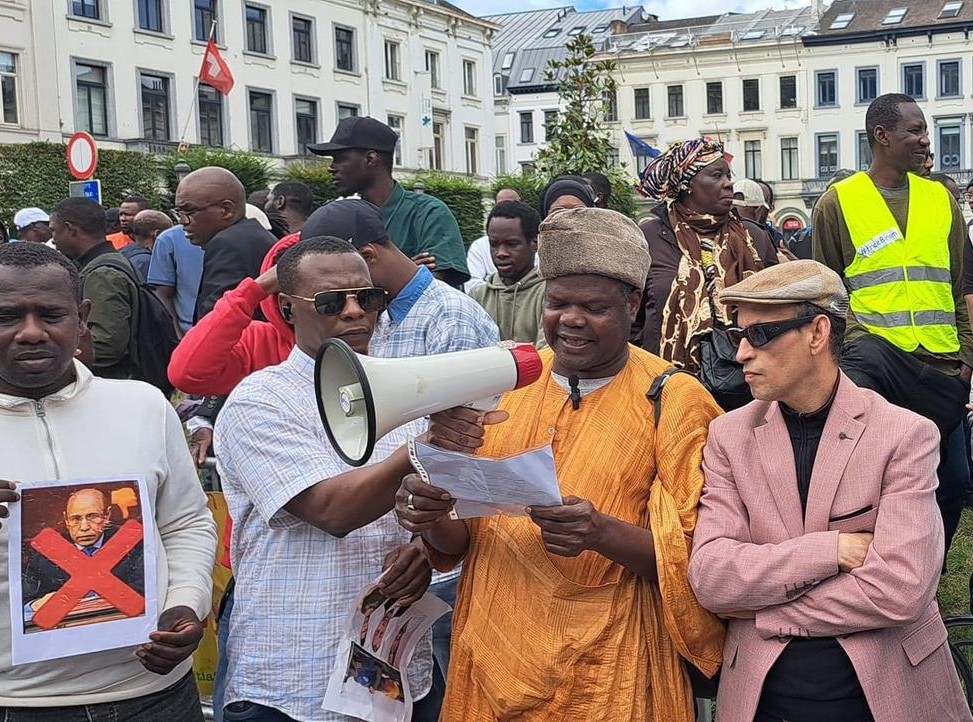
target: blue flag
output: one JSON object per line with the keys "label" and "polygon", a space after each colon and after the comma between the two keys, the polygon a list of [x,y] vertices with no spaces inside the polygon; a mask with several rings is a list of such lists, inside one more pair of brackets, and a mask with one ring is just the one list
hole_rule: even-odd
{"label": "blue flag", "polygon": [[653,147],[643,140],[627,131],[624,131],[632,152],[635,157],[645,157],[654,158],[661,155],[661,151]]}

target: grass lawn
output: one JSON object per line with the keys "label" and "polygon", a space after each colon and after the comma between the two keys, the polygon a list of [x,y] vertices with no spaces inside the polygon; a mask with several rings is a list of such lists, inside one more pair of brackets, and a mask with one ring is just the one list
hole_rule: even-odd
{"label": "grass lawn", "polygon": [[953,539],[950,551],[947,558],[947,573],[941,577],[938,593],[939,606],[944,617],[970,615],[970,597],[969,584],[970,576],[973,571],[973,510],[965,509],[959,527]]}

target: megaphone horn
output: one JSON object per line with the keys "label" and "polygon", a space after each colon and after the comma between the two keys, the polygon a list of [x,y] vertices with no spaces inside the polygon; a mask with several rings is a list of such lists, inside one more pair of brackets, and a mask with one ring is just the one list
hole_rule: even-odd
{"label": "megaphone horn", "polygon": [[533,345],[507,342],[488,348],[418,357],[393,359],[370,357],[355,353],[347,343],[339,339],[329,339],[321,347],[316,357],[315,382],[318,410],[329,439],[341,458],[351,466],[362,466],[371,457],[376,441],[393,429],[420,417],[528,385],[538,379],[543,365]]}

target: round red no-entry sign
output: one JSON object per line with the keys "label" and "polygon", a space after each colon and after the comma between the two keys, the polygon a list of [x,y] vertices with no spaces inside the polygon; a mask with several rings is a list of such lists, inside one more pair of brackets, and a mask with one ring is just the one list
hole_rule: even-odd
{"label": "round red no-entry sign", "polygon": [[70,172],[77,180],[87,180],[93,176],[97,167],[98,155],[97,148],[94,138],[86,132],[78,132],[73,135],[67,146],[67,159]]}

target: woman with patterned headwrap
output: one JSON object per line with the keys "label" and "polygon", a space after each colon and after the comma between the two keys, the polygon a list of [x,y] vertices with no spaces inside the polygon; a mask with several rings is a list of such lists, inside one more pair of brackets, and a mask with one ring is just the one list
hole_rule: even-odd
{"label": "woman with patterned headwrap", "polygon": [[645,319],[642,338],[642,347],[693,373],[700,369],[700,341],[712,332],[714,325],[731,325],[727,310],[716,299],[722,289],[777,261],[773,244],[768,236],[752,236],[733,208],[733,187],[729,163],[721,143],[705,139],[694,139],[672,145],[643,171],[640,186],[645,195],[662,202],[641,226],[648,243],[652,260],[645,295]]}

